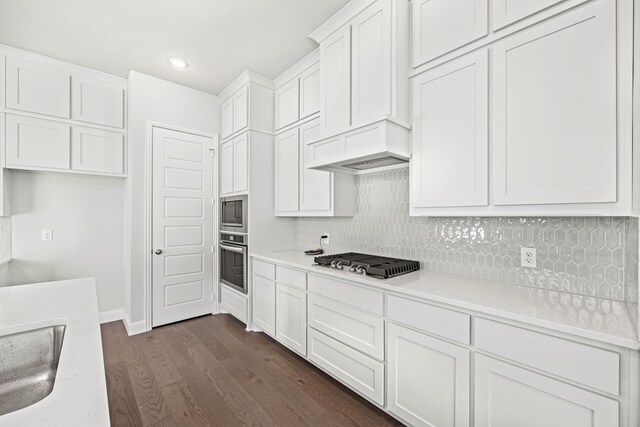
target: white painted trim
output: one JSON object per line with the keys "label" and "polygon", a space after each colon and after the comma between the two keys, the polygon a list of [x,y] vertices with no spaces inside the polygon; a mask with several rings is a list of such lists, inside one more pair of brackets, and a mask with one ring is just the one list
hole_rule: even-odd
{"label": "white painted trim", "polygon": [[236,92],[248,84],[253,83],[266,87],[273,90],[274,86],[273,81],[265,77],[251,71],[245,70],[232,82],[224,89],[220,93],[218,96],[221,102],[223,102],[232,96]]}
{"label": "white painted trim", "polygon": [[133,323],[129,320],[128,316],[124,310],[123,311],[124,318],[122,319],[126,330],[129,337],[130,336],[135,335],[146,332],[150,330],[146,328],[146,324],[145,320],[138,321]]}
{"label": "white painted trim", "polygon": [[319,48],[316,49],[304,57],[299,61],[273,80],[275,89],[277,89],[287,83],[293,79],[297,77],[308,69],[316,65],[320,61],[320,57]]}
{"label": "white painted trim", "polygon": [[0,267],[2,267],[6,265],[9,265],[12,261],[12,259],[13,258],[9,257],[8,258],[2,261],[0,261]]}
{"label": "white painted trim", "polygon": [[[141,321],[129,324],[134,332],[129,333],[129,335],[152,330],[153,326],[152,318],[153,314],[152,289],[152,277],[153,263],[152,259],[153,243],[152,239],[153,233],[152,225],[153,205],[153,188],[152,184],[153,178],[153,153],[152,146],[153,128],[159,128],[187,133],[212,139],[216,151],[215,158],[217,163],[219,156],[219,135],[185,128],[164,123],[148,120],[146,124],[145,137],[145,184],[144,234],[144,273],[143,277],[144,287],[144,294],[143,298],[145,318]],[[213,230],[214,234],[213,238],[215,251],[217,257],[217,240],[218,227],[217,202],[213,214],[214,225]],[[218,274],[217,263],[214,262],[214,280],[212,284],[214,291],[214,305],[211,313],[217,312],[217,295],[215,283]],[[215,185],[213,189],[214,201],[218,199],[218,179],[215,175]]]}
{"label": "white painted trim", "polygon": [[357,15],[371,5],[376,0],[352,0],[344,6],[333,15],[325,21],[316,29],[307,37],[319,43],[320,43],[334,32],[348,23]]}
{"label": "white painted trim", "polygon": [[117,309],[115,310],[107,311],[99,313],[99,320],[100,324],[102,324],[124,319],[124,310],[122,309]]}

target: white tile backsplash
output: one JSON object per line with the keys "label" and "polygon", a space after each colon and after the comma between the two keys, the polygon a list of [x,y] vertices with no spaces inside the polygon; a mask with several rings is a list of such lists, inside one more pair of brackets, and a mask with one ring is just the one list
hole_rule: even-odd
{"label": "white tile backsplash", "polygon": [[[583,296],[634,302],[638,302],[638,218],[608,217],[584,217],[568,218],[546,217],[484,217],[430,218],[409,216],[409,177],[407,168],[363,174],[356,178],[356,215],[351,218],[298,218],[297,223],[297,243],[299,250],[318,246],[320,235],[325,232],[331,233],[329,252],[357,251],[420,260],[425,268],[436,271],[566,292]],[[537,251],[537,268],[524,268],[520,266],[520,247],[535,247]]]}

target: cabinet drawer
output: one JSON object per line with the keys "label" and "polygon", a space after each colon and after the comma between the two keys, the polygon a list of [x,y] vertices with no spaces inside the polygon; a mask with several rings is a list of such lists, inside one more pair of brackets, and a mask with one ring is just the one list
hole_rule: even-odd
{"label": "cabinet drawer", "polygon": [[71,91],[70,86],[71,77],[69,73],[7,56],[6,61],[6,86],[7,108],[63,118],[70,118]]}
{"label": "cabinet drawer", "polygon": [[278,265],[276,268],[276,281],[283,284],[293,286],[305,290],[307,289],[306,273],[296,270]]}
{"label": "cabinet drawer", "polygon": [[380,405],[384,405],[384,365],[311,328],[308,328],[308,358],[329,373],[367,398]]}
{"label": "cabinet drawer", "polygon": [[316,295],[310,294],[309,299],[309,325],[319,331],[368,355],[380,360],[384,360],[384,319],[358,311],[349,307]]}
{"label": "cabinet drawer", "polygon": [[247,310],[246,297],[222,285],[221,290],[220,301],[222,310],[226,311],[243,322],[247,322]]}
{"label": "cabinet drawer", "polygon": [[614,352],[601,349],[551,336],[488,320],[476,318],[474,322],[474,340],[476,348],[570,380],[616,395],[620,394],[620,355]]}
{"label": "cabinet drawer", "polygon": [[52,121],[20,116],[6,115],[6,160],[8,168],[31,169],[68,170],[70,166],[70,143],[71,129],[69,125]]}
{"label": "cabinet drawer", "polygon": [[416,301],[391,295],[388,295],[388,320],[400,323],[420,329],[426,332],[466,344],[470,344],[470,316],[466,314],[423,303]]}
{"label": "cabinet drawer", "polygon": [[72,146],[71,167],[73,170],[117,175],[123,175],[125,171],[125,136],[120,133],[112,132],[89,128],[79,127],[74,127],[72,131]]}
{"label": "cabinet drawer", "polygon": [[311,292],[331,299],[338,300],[344,304],[382,316],[384,313],[384,296],[382,292],[374,291],[355,285],[324,277],[309,275],[308,278],[309,289]]}
{"label": "cabinet drawer", "polygon": [[275,268],[274,264],[269,263],[255,259],[253,261],[253,274],[268,279],[272,281],[276,280]]}

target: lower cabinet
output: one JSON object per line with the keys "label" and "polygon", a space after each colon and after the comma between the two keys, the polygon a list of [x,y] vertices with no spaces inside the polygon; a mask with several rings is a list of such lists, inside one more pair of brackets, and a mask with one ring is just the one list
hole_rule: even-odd
{"label": "lower cabinet", "polygon": [[312,328],[308,328],[308,358],[323,369],[367,398],[380,405],[384,405],[384,364],[369,357]]}
{"label": "lower cabinet", "polygon": [[266,333],[272,336],[276,335],[276,286],[275,282],[263,278],[255,275],[253,277],[253,323],[260,328]]}
{"label": "lower cabinet", "polygon": [[619,405],[617,401],[507,363],[478,354],[475,360],[475,427],[482,427],[607,427],[619,427]]}
{"label": "lower cabinet", "polygon": [[222,284],[220,292],[220,308],[222,312],[226,312],[232,315],[244,323],[247,323],[247,303],[246,296],[237,291]]}
{"label": "lower cabinet", "polygon": [[[455,427],[468,427],[470,423],[469,406],[470,351],[466,348],[449,343],[389,322],[387,340],[387,405],[390,412],[413,425],[436,427],[450,426]],[[516,422],[510,426],[521,425]]]}
{"label": "lower cabinet", "polygon": [[276,286],[276,339],[294,351],[304,356],[307,354],[307,297],[306,292],[286,286],[279,283]]}

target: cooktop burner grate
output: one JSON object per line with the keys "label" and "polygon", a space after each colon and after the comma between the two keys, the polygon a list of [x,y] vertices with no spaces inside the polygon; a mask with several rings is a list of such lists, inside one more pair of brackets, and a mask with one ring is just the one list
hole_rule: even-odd
{"label": "cooktop burner grate", "polygon": [[342,269],[348,267],[350,271],[364,274],[377,276],[385,278],[389,278],[419,270],[420,268],[420,262],[416,261],[393,258],[359,253],[351,252],[347,253],[319,256],[314,258],[314,262],[319,265]]}

